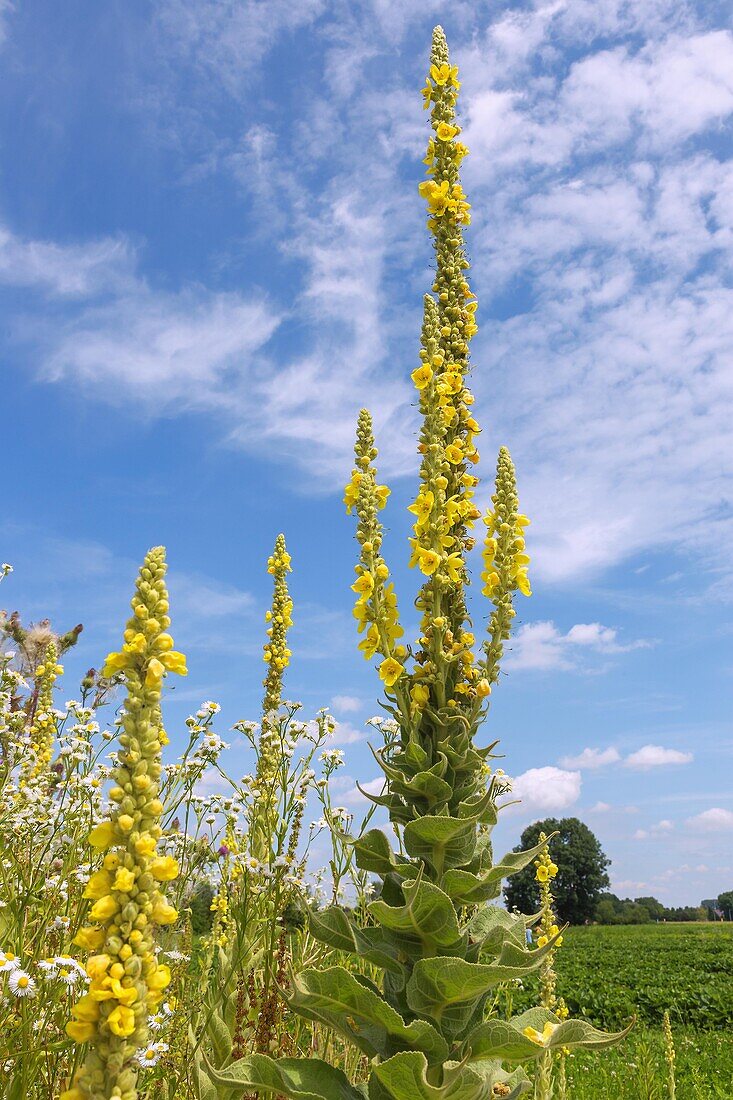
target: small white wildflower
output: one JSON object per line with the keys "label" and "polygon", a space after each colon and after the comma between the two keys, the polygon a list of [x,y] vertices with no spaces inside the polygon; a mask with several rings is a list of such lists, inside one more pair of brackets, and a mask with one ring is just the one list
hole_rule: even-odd
{"label": "small white wildflower", "polygon": [[15,996],[21,998],[36,996],[36,985],[34,981],[26,971],[18,968],[13,970],[9,976],[8,981],[8,986],[10,990]]}

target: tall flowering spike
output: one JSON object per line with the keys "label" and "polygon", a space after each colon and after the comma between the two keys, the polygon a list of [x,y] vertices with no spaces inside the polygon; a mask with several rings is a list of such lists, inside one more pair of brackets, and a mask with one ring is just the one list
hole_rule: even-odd
{"label": "tall flowering spike", "polygon": [[508,450],[502,446],[498,457],[495,492],[492,497],[493,509],[484,518],[487,529],[483,550],[482,593],[492,601],[494,606],[489,625],[489,638],[485,644],[484,678],[490,688],[497,680],[505,643],[509,637],[514,616],[513,593],[518,590],[525,596],[531,595],[528,571],[529,557],[526,552],[525,528],[531,521],[519,511],[515,470]]}
{"label": "tall flowering spike", "polygon": [[288,592],[287,575],[291,570],[291,557],[287,552],[284,534],[278,534],[273,552],[268,561],[268,573],[274,577],[272,606],[266,614],[268,639],[263,648],[263,657],[268,667],[263,684],[265,691],[263,702],[260,740],[256,779],[261,796],[258,802],[258,817],[253,823],[250,844],[252,855],[261,861],[266,861],[271,848],[272,785],[279,766],[279,729],[277,717],[282,700],[283,674],[289,663],[291,652],[287,645],[287,634],[292,622],[293,604]]}
{"label": "tall flowering spike", "polygon": [[114,783],[108,794],[114,805],[111,815],[92,830],[88,843],[104,854],[101,868],[91,875],[83,895],[92,902],[88,915],[90,923],[79,931],[75,943],[91,952],[86,967],[90,982],[87,993],[74,1005],[67,1032],[76,1042],[89,1044],[87,1056],[71,1090],[66,1091],[62,1100],[135,1100],[137,1075],[135,1051],[146,1043],[148,1014],[158,1008],[170,979],[169,968],[157,962],[154,947],[154,926],[171,924],[178,918],[175,909],[165,900],[162,884],[178,877],[178,865],[172,857],[157,855],[163,806],[159,798],[164,736],[161,723],[160,706],[162,681],[166,671],[186,674],[185,656],[175,651],[170,633],[169,603],[164,578],[166,569],[164,547],[149,550],[139,574],[121,650],[108,655],[102,674],[109,676],[122,672],[127,690]]}
{"label": "tall flowering spike", "polygon": [[[381,879],[376,899],[368,905],[368,928],[343,908],[308,915],[309,934],[322,943],[371,963],[382,979],[367,984],[344,966],[301,970],[288,1005],[309,1020],[316,1019],[359,1049],[369,1062],[367,1093],[380,1100],[414,1100],[416,1094],[480,1099],[525,1094],[531,1086],[522,1069],[504,1068],[500,1061],[511,1050],[513,1059],[537,1059],[560,1023],[559,1013],[541,1007],[506,1022],[492,1019],[497,987],[509,973],[519,978],[541,967],[558,939],[531,948],[526,945],[526,919],[487,904],[499,896],[505,869],[521,870],[541,853],[543,845],[494,864],[490,836],[507,783],[487,765],[492,747],[478,748],[475,739],[490,689],[485,658],[474,659],[465,601],[466,553],[473,545],[471,526],[480,515],[473,502],[476,423],[471,416],[472,397],[466,386],[469,341],[476,328],[461,233],[469,214],[457,172],[466,149],[456,140],[455,101],[459,86],[441,28],[435,29],[425,100],[432,109],[427,180],[420,189],[428,204],[437,262],[433,294],[425,297],[420,360],[412,376],[421,403],[420,484],[411,512],[414,518],[411,563],[424,577],[416,603],[421,615],[421,636],[414,651],[402,646],[396,600],[382,554],[382,528],[378,513],[389,491],[376,481],[374,437],[369,412],[360,412],[352,475],[345,492],[346,509],[357,514],[356,616],[365,658],[377,658],[393,721],[383,725],[385,744],[374,752],[387,780],[383,794],[362,793],[386,810],[400,844],[395,853],[384,831],[373,827],[352,841],[356,868]],[[229,1064],[216,1081],[235,1092],[276,1092],[296,1100],[306,1092],[319,1100],[359,1100],[363,1086],[353,1087],[342,1070],[317,1059],[275,1061],[260,1053]],[[493,520],[499,533],[490,555],[500,581],[487,580],[490,597],[528,587],[511,459],[502,451]],[[596,1030],[575,1020],[553,1040],[564,1047],[598,1042]],[[498,634],[503,638],[506,609],[495,601]],[[524,1030],[530,1023],[543,1029],[530,1037]]]}
{"label": "tall flowering spike", "polygon": [[[530,1025],[524,1029],[525,1036],[538,1045],[544,1048],[568,1013],[564,1005],[559,1003],[556,994],[556,974],[554,968],[554,951],[562,945],[562,939],[554,911],[554,900],[551,884],[559,869],[550,856],[547,836],[543,831],[539,837],[541,849],[535,863],[535,876],[539,886],[541,907],[540,912],[539,934],[537,942],[539,948],[551,946],[540,967],[540,998],[542,1007],[555,1015],[555,1020],[545,1022],[542,1032]],[[552,1100],[553,1095],[552,1074],[552,1051],[544,1050],[539,1060],[536,1081],[536,1100]]]}
{"label": "tall flowering spike", "polygon": [[358,647],[369,661],[378,653],[382,659],[379,668],[381,678],[388,689],[396,688],[397,696],[402,695],[401,681],[406,669],[402,663],[406,650],[396,642],[404,634],[399,622],[396,597],[393,584],[389,582],[389,570],[381,554],[383,532],[378,513],[385,505],[390,492],[388,486],[377,484],[377,470],[373,463],[378,453],[375,447],[371,417],[367,410],[362,409],[359,415],[355,448],[355,465],[343,499],[349,512],[355,509],[357,516],[357,539],[360,545],[360,558],[355,568],[357,576],[352,588],[356,595],[354,613],[359,633],[365,635]]}
{"label": "tall flowering spike", "polygon": [[284,535],[278,534],[273,553],[268,560],[268,573],[274,577],[272,607],[266,614],[268,640],[263,647],[263,657],[268,666],[267,674],[263,682],[264,689],[261,746],[257,778],[265,780],[271,778],[277,766],[274,744],[267,733],[272,724],[272,718],[278,712],[282,699],[283,674],[289,663],[291,652],[287,645],[287,633],[292,623],[293,604],[288,592],[287,575],[291,570],[291,557],[287,552]]}
{"label": "tall flowering spike", "polygon": [[56,679],[63,671],[63,667],[57,663],[58,650],[55,643],[51,641],[46,647],[42,664],[35,669],[38,689],[33,718],[28,735],[29,744],[33,757],[28,759],[21,772],[21,783],[32,782],[39,779],[47,772],[51,759],[56,731],[56,725],[53,713],[53,690]]}

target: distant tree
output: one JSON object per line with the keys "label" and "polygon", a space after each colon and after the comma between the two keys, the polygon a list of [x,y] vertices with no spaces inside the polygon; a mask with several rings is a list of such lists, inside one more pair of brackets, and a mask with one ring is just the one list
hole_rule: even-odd
{"label": "distant tree", "polygon": [[595,918],[598,923],[605,925],[609,925],[617,923],[617,916],[616,909],[612,900],[607,897],[603,897],[596,907]]}
{"label": "distant tree", "polygon": [[717,902],[717,906],[723,913],[726,920],[733,920],[733,890],[729,890],[718,895]]}
{"label": "distant tree", "polygon": [[651,896],[647,897],[639,897],[635,899],[635,904],[644,908],[648,911],[650,918],[655,921],[663,919],[665,910],[664,905],[654,897]]}
{"label": "distant tree", "polygon": [[[518,852],[536,845],[542,832],[548,835],[558,833],[550,842],[550,855],[559,868],[552,885],[558,916],[562,922],[580,924],[593,919],[601,892],[610,882],[605,870],[610,864],[598,840],[589,828],[577,818],[554,819],[550,818],[529,825],[522,833],[520,843],[513,851]],[[539,895],[534,866],[530,865],[510,878],[504,892],[507,906],[528,914],[539,910]]]}

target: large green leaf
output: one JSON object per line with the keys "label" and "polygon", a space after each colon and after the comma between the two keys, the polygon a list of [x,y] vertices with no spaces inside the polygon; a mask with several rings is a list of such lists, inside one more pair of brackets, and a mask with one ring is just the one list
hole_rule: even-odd
{"label": "large green leaf", "polygon": [[471,963],[462,959],[449,957],[424,959],[417,962],[406,988],[407,1001],[412,1011],[418,1015],[433,1020],[443,1032],[455,1037],[471,1022],[471,1018],[481,997],[502,982],[522,977],[539,966],[555,940],[542,947],[532,951],[520,949],[510,942],[505,943],[498,958],[490,964]]}
{"label": "large green leaf", "polygon": [[528,850],[519,853],[509,852],[497,864],[478,875],[462,869],[448,869],[442,877],[440,885],[456,905],[471,905],[494,899],[499,896],[502,881],[522,869],[532,861],[544,847],[544,842]]}
{"label": "large green leaf", "polygon": [[438,763],[431,770],[418,773],[413,779],[406,780],[402,778],[395,780],[391,783],[391,789],[403,797],[408,797],[412,800],[424,799],[430,809],[439,804],[444,805],[448,803],[453,792],[451,785],[444,780],[438,772],[446,770]]}
{"label": "large green leaf", "polygon": [[466,1067],[453,1066],[454,1073],[449,1072],[452,1064],[448,1064],[447,1080],[441,1085],[430,1083],[427,1078],[428,1067],[424,1054],[405,1052],[396,1055],[390,1059],[373,1067],[369,1083],[369,1100],[490,1100],[492,1088],[479,1074]]}
{"label": "large green leaf", "polygon": [[462,866],[470,861],[476,846],[476,828],[473,821],[441,816],[426,816],[409,822],[404,829],[404,843],[408,854],[427,863],[440,875],[448,867]]}
{"label": "large green leaf", "polygon": [[[579,1047],[590,1049],[601,1049],[618,1042],[628,1033],[630,1027],[619,1033],[604,1033],[583,1020],[567,1020],[563,1022],[550,1010],[542,1008],[534,1008],[508,1021],[493,1019],[487,1020],[472,1030],[463,1043],[460,1053],[472,1063],[487,1059],[500,1059],[508,1061],[521,1061],[536,1058],[545,1050]],[[530,1028],[541,1036],[547,1023],[554,1025],[554,1031],[541,1043],[525,1035],[525,1030]]]}
{"label": "large green leaf", "polygon": [[443,1062],[448,1054],[447,1044],[431,1024],[423,1020],[416,1020],[407,1025],[398,1012],[388,1005],[376,991],[368,987],[353,974],[341,967],[332,967],[322,970],[306,970],[295,976],[289,1003],[300,1014],[338,1031],[370,1057],[388,1058],[400,1050],[415,1050],[424,1052],[431,1064]]}
{"label": "large green leaf", "polygon": [[437,887],[424,881],[420,875],[416,880],[403,882],[404,905],[399,907],[388,906],[381,899],[370,904],[368,908],[373,917],[385,928],[391,932],[418,939],[421,943],[426,955],[435,955],[440,948],[446,949],[454,946],[462,940],[454,907],[448,897]]}
{"label": "large green leaf", "polygon": [[387,836],[379,829],[371,829],[354,842],[354,849],[357,866],[363,870],[383,875],[395,869],[396,865],[394,855]]}
{"label": "large green leaf", "polygon": [[489,879],[484,875],[478,876],[470,872],[459,869],[450,869],[445,872],[440,882],[440,886],[456,905],[464,906],[480,904],[498,897],[501,891],[501,879],[497,880],[493,877]]}
{"label": "large green leaf", "polygon": [[479,909],[467,924],[466,929],[472,942],[472,961],[478,961],[481,955],[497,956],[507,941],[524,950],[526,947],[526,921],[524,917],[512,914],[497,906],[485,905]]}
{"label": "large green leaf", "polygon": [[385,941],[379,930],[374,928],[360,929],[353,923],[346,912],[338,907],[333,906],[321,912],[315,911],[309,907],[307,911],[309,930],[316,940],[345,953],[358,955],[383,969],[400,975],[404,974],[404,969],[395,956],[395,948]]}
{"label": "large green leaf", "polygon": [[[470,1067],[474,1072],[482,1077],[489,1087],[489,1095],[493,1098],[500,1095],[506,1100],[512,1100],[532,1090],[532,1086],[522,1067],[517,1068],[510,1072],[504,1070],[500,1062],[493,1060],[473,1062]],[[503,1091],[497,1094],[494,1090],[497,1085],[502,1085],[509,1092]]]}
{"label": "large green leaf", "polygon": [[520,1031],[530,1026],[541,1033],[546,1022],[556,1023],[557,1027],[544,1045],[549,1049],[580,1047],[593,1050],[606,1048],[622,1040],[630,1031],[634,1025],[634,1020],[622,1031],[615,1033],[602,1032],[586,1021],[574,1019],[560,1022],[558,1017],[540,1008],[534,1008],[512,1019],[510,1023]]}
{"label": "large green leaf", "polygon": [[245,1093],[259,1092],[281,1094],[292,1100],[365,1100],[365,1091],[352,1085],[342,1071],[319,1059],[298,1059],[286,1058],[275,1061],[265,1055],[254,1054],[232,1063],[224,1072],[208,1068],[209,1075],[216,1084],[230,1091],[233,1096],[239,1096]]}

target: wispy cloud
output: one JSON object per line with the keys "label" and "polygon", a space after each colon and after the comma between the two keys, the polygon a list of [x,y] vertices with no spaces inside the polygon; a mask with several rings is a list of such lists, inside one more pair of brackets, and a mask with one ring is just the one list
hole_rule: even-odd
{"label": "wispy cloud", "polygon": [[717,807],[713,807],[692,817],[687,820],[688,827],[698,832],[707,833],[728,832],[733,831],[733,811]]}
{"label": "wispy cloud", "polygon": [[655,745],[646,745],[631,754],[624,760],[625,767],[638,770],[646,770],[658,767],[682,765],[692,762],[693,758],[692,753]]}
{"label": "wispy cloud", "polygon": [[651,644],[641,639],[624,644],[618,641],[617,629],[603,626],[599,623],[576,624],[563,634],[552,621],[541,621],[520,626],[511,645],[511,650],[505,661],[505,668],[517,670],[567,670],[580,667],[585,654],[615,655],[646,647]]}
{"label": "wispy cloud", "polygon": [[618,762],[621,758],[619,751],[612,746],[606,749],[586,748],[579,754],[574,756],[565,756],[561,758],[560,763],[563,768],[583,770],[594,770]]}
{"label": "wispy cloud", "polygon": [[516,812],[557,812],[568,808],[576,803],[580,796],[582,784],[581,772],[566,770],[551,766],[530,769],[515,777],[512,782],[512,796],[522,801],[520,806],[515,808]]}

